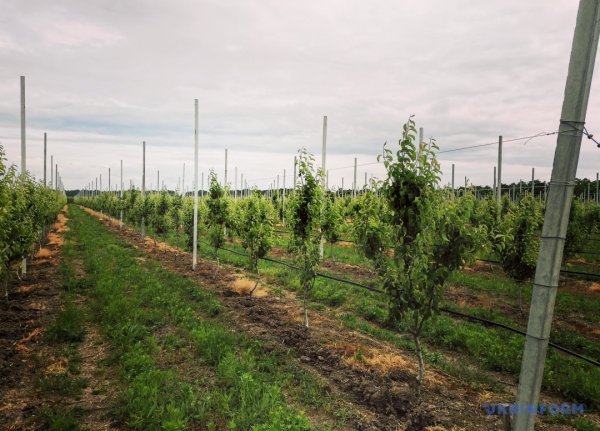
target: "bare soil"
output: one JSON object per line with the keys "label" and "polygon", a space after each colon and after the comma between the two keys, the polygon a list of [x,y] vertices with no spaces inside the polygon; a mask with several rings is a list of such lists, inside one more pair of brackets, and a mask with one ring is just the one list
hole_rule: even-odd
{"label": "bare soil", "polygon": [[[67,398],[41,391],[38,383],[40,379],[54,375],[65,374],[68,363],[61,346],[46,340],[44,336],[47,329],[54,321],[62,308],[58,270],[61,260],[61,253],[64,242],[64,233],[68,231],[68,219],[65,207],[48,233],[45,246],[36,252],[32,259],[28,260],[27,273],[21,280],[15,278],[9,283],[8,298],[0,302],[0,430],[41,430],[40,414],[46,408],[60,405],[66,409],[76,406],[80,407],[86,412],[82,425],[89,430],[113,430],[108,413],[112,400],[109,379],[98,372],[100,361],[106,357],[105,345],[97,329],[88,323],[85,339],[77,346],[81,360],[79,377],[86,379],[88,383],[81,396],[76,399]],[[81,277],[85,275],[82,267],[76,264],[75,277]]]}

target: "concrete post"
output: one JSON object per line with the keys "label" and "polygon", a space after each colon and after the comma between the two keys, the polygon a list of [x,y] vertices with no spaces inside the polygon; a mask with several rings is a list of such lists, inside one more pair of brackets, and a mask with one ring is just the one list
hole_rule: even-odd
{"label": "concrete post", "polygon": [[182,183],[181,191],[182,195],[185,195],[185,163],[183,163]]}
{"label": "concrete post", "polygon": [[[574,127],[581,130],[585,123],[588,101],[599,37],[600,3],[596,0],[580,0],[565,90],[559,130],[545,214],[528,322],[527,333],[517,394],[517,405],[534,405],[538,403],[543,376],[546,353],[548,344],[568,222],[582,137],[581,133],[571,133]],[[535,414],[518,414],[515,419],[515,431],[532,431],[535,423]]]}
{"label": "concrete post", "polygon": [[194,144],[194,178],[193,182],[194,196],[193,223],[193,253],[192,268],[195,272],[197,268],[197,253],[198,231],[198,99],[194,99],[195,113]]}
{"label": "concrete post", "polygon": [[294,171],[293,180],[293,186],[294,190],[296,188],[297,172],[297,158],[298,157],[294,156],[294,166],[293,173]]}
{"label": "concrete post", "polygon": [[[120,198],[122,201],[123,197],[123,160],[120,160]],[[120,225],[119,223],[120,228],[122,228],[123,220],[123,211],[121,208],[120,213]]]}
{"label": "concrete post", "polygon": [[[146,157],[146,144],[144,140],[143,143],[143,147],[142,180],[142,188],[141,192],[143,200],[145,197],[145,191],[146,169],[146,163],[145,165]],[[142,242],[145,238],[146,230],[145,221],[144,217],[142,217],[141,224],[141,232]]]}
{"label": "concrete post", "polygon": [[453,162],[452,167],[451,183],[452,191],[452,195],[454,198],[455,194],[455,165]]}
{"label": "concrete post", "polygon": [[229,150],[225,149],[225,161],[224,178],[223,187],[226,188],[227,188],[227,177],[228,171],[227,173],[228,167],[228,151]]}
{"label": "concrete post", "polygon": [[[321,169],[322,173],[321,184],[323,190],[325,190],[326,182],[326,150],[327,128],[327,116],[323,116],[323,125],[322,148],[322,165]],[[319,249],[320,257],[321,261],[323,259],[324,241],[322,237],[321,239]]]}
{"label": "concrete post", "polygon": [[25,96],[25,76],[20,76],[20,109],[21,131],[21,175],[25,176],[26,172],[26,119]]}
{"label": "concrete post", "polygon": [[47,134],[48,133],[44,132],[44,162],[43,175],[44,181],[43,179],[44,187],[46,187],[47,183]]}
{"label": "concrete post", "polygon": [[[20,117],[21,121],[21,174],[24,179],[27,171],[26,164],[26,123],[25,96],[25,76],[20,76],[20,109],[21,113]],[[27,271],[27,262],[25,257],[21,263],[21,272],[24,276]]]}
{"label": "concrete post", "polygon": [[355,198],[356,198],[357,186],[357,159],[355,156],[354,160],[353,185],[353,190],[352,197]]}
{"label": "concrete post", "polygon": [[[500,137],[499,135],[498,157],[497,170],[497,203],[499,207],[501,204],[502,180],[502,143],[503,139],[501,135]],[[500,214],[500,212],[497,213]]]}

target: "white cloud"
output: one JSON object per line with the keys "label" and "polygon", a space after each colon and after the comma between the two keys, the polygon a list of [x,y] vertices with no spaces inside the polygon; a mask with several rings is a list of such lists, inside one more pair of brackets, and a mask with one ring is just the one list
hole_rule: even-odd
{"label": "white cloud", "polygon": [[[291,169],[291,160],[301,145],[320,155],[322,115],[329,115],[329,166],[351,166],[356,155],[361,163],[371,162],[384,141],[396,142],[403,122],[413,113],[427,135],[435,137],[442,149],[492,141],[502,134],[506,139],[557,129],[577,6],[575,2],[563,0],[521,2],[516,0],[474,2],[467,0],[409,2],[383,0],[369,1],[209,1],[168,3],[137,0],[129,2],[63,0],[55,2],[0,0],[0,6],[9,19],[0,20],[0,136],[12,161],[19,159],[18,76],[27,75],[29,165],[35,174],[41,174],[40,144],[43,131],[48,131],[56,157],[72,168],[63,177],[69,188],[84,184],[103,167],[118,166],[120,158],[133,167],[142,140],[149,141],[149,161],[173,187],[185,161],[191,166],[193,135],[193,98],[199,98],[201,161],[221,166],[223,149],[229,148],[231,173],[235,165],[250,178],[264,178]],[[556,139],[552,136],[531,141],[526,147],[506,144],[503,168],[507,181],[529,177],[531,165],[542,175],[549,174]],[[450,163],[455,162],[458,176],[467,175],[472,181],[490,183],[496,156],[494,147],[440,155],[448,182]],[[584,142],[579,176],[594,176],[598,150]],[[591,132],[599,130],[600,99],[594,83],[588,118]],[[350,183],[351,169],[332,170],[330,184]],[[362,169],[381,176],[380,168],[370,164]]]}

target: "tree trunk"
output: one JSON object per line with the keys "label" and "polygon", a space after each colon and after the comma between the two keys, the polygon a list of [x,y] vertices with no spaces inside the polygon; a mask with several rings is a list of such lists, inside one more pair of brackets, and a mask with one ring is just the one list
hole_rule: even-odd
{"label": "tree trunk", "polygon": [[416,390],[416,396],[418,397],[420,396],[421,386],[423,381],[424,373],[424,363],[422,351],[420,343],[419,336],[414,334],[413,335],[415,344],[416,354],[418,359],[419,367]]}
{"label": "tree trunk", "polygon": [[308,289],[304,288],[304,296],[303,300],[304,306],[304,319],[305,327],[308,328],[309,328],[308,316],[307,309],[307,290]]}

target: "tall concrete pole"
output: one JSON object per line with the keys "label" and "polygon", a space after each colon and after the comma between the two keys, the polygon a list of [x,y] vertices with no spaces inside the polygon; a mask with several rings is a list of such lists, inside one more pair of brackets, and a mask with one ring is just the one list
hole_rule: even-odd
{"label": "tall concrete pole", "polygon": [[[123,160],[120,160],[120,198],[123,199]],[[122,228],[123,220],[123,209],[121,209],[120,212],[120,228]]]}
{"label": "tall concrete pole", "polygon": [[599,184],[600,186],[599,179],[599,173],[597,173],[596,176],[596,193],[595,200],[597,204],[599,201],[599,193],[600,189]]}
{"label": "tall concrete pole", "polygon": [[183,167],[182,182],[182,186],[181,191],[182,195],[185,195],[185,163],[183,163]]}
{"label": "tall concrete pole", "polygon": [[241,191],[241,197],[244,198],[245,196],[244,181],[244,177],[242,172],[241,175],[240,183]]}
{"label": "tall concrete pole", "polygon": [[282,203],[282,207],[283,219],[282,221],[284,226],[285,224],[285,215],[286,187],[286,171],[284,168],[283,173],[283,184]]}
{"label": "tall concrete pole", "polygon": [[521,179],[519,182],[519,198],[521,198],[522,194],[522,188],[523,182]]}
{"label": "tall concrete pole", "polygon": [[355,198],[356,198],[357,186],[357,159],[355,156],[354,160],[353,185],[353,190],[352,197]]}
{"label": "tall concrete pole", "polygon": [[365,172],[364,179],[364,186],[366,190],[366,188],[368,183],[367,180],[367,172]]}
{"label": "tall concrete pole", "polygon": [[[321,186],[324,192],[325,191],[326,181],[326,151],[327,129],[327,116],[323,116],[323,126],[322,149],[322,163],[321,172],[322,176],[321,181]],[[324,241],[323,237],[321,239],[319,249],[320,257],[321,261],[323,259]]]}
{"label": "tall concrete pole", "polygon": [[418,158],[419,168],[420,166],[420,157],[422,152],[424,139],[423,140],[424,134],[424,132],[423,127],[420,127],[419,130],[419,135],[418,154]]}
{"label": "tall concrete pole", "polygon": [[225,161],[224,178],[223,187],[226,188],[227,188],[228,167],[228,151],[229,150],[225,149]]}
{"label": "tall concrete pole", "polygon": [[532,196],[535,196],[535,169],[536,168],[532,167],[532,178],[531,183],[532,181],[531,190]]}
{"label": "tall concrete pole", "polygon": [[454,198],[455,194],[455,165],[453,162],[452,167],[451,183],[452,191],[452,195]]}
{"label": "tall concrete pole", "polygon": [[53,170],[54,164],[53,159],[53,155],[51,155],[50,172],[50,189],[53,189],[53,183],[54,185],[53,178]]}
{"label": "tall concrete pole", "polygon": [[[24,179],[27,171],[26,164],[26,128],[25,105],[25,77],[21,75],[20,80],[20,96],[21,128],[21,174]],[[25,257],[21,263],[21,271],[23,275],[27,273],[27,262]]]}
{"label": "tall concrete pole", "polygon": [[[144,140],[143,142],[143,157],[142,178],[142,190],[141,192],[143,200],[145,197],[145,190],[146,170],[146,163],[145,165],[146,157],[146,144]],[[141,224],[141,234],[142,240],[144,240],[146,231],[145,225],[145,221],[144,217],[142,217]]]}
{"label": "tall concrete pole", "polygon": [[193,253],[192,268],[195,272],[197,268],[197,257],[198,235],[198,99],[194,99],[195,114],[194,143],[194,179],[193,183],[194,193],[193,227]]}
{"label": "tall concrete pole", "polygon": [[294,190],[296,188],[297,174],[297,158],[298,157],[294,156],[294,166],[293,173],[294,171],[293,180],[293,186]]}
{"label": "tall concrete pole", "polygon": [[[502,136],[499,136],[498,156],[497,171],[497,203],[500,207],[501,203],[502,180],[502,144],[503,140]],[[500,214],[499,211],[498,214]]]}
{"label": "tall concrete pole", "polygon": [[[534,405],[538,403],[548,344],[568,222],[582,137],[581,133],[572,133],[573,127],[582,130],[585,123],[588,101],[599,37],[600,3],[596,0],[580,0],[565,90],[550,186],[547,199],[545,215],[533,289],[527,332],[517,395],[517,403],[521,405]],[[535,414],[517,414],[514,429],[518,431],[533,431],[535,420]]]}
{"label": "tall concrete pole", "polygon": [[20,103],[21,135],[21,175],[25,175],[27,170],[26,169],[26,120],[25,97],[25,76],[20,76]]}
{"label": "tall concrete pole", "polygon": [[43,171],[44,183],[44,188],[47,184],[47,134],[48,133],[44,132],[44,167]]}

